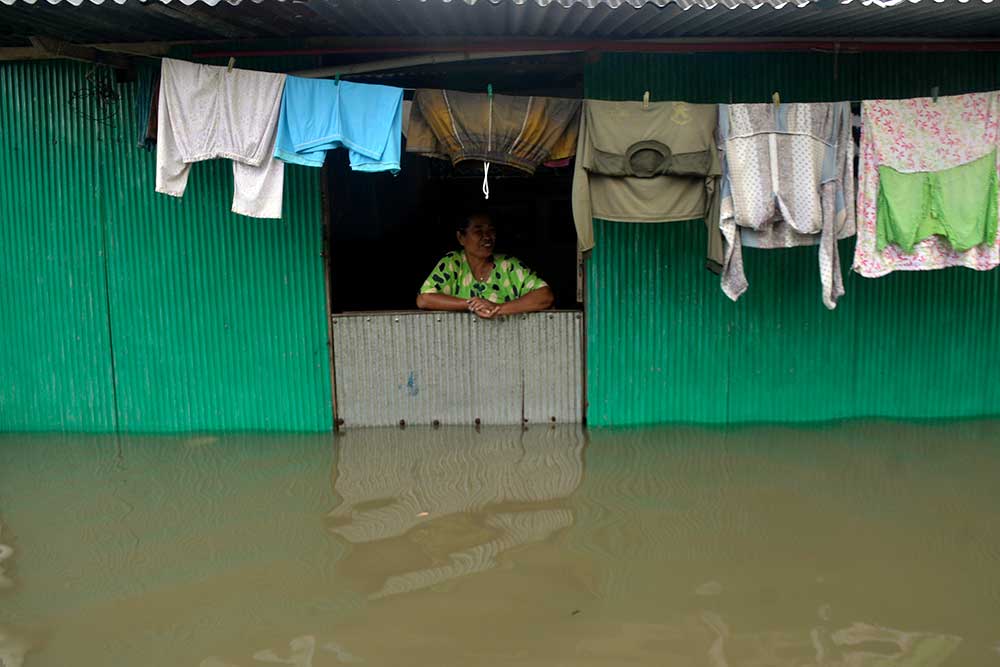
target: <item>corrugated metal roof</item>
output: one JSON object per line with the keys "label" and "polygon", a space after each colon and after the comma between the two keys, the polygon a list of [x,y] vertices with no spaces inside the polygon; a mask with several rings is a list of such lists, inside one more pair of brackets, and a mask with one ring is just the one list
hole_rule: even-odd
{"label": "corrugated metal roof", "polygon": [[[922,0],[859,0],[860,3],[866,6],[873,5],[881,7],[891,7],[901,5],[906,3],[915,4],[920,3]],[[926,3],[932,3],[943,4],[950,0],[923,0]],[[974,0],[954,0],[952,1],[964,4],[970,2],[974,2]],[[841,4],[850,4],[855,0],[840,0]],[[986,4],[990,4],[995,0],[980,0]]]}
{"label": "corrugated metal roof", "polygon": [[[886,3],[896,0],[853,0],[843,5],[838,0],[786,3],[782,0],[609,0],[311,0],[307,2],[268,0],[151,0],[146,2],[111,0],[0,0],[0,45],[28,46],[28,35],[46,35],[77,43],[247,40],[322,37],[518,37],[633,40],[644,39],[756,37],[955,38],[995,38],[1000,32],[1000,12],[987,2],[950,0],[942,4],[932,0],[889,7],[870,5],[874,1]],[[732,8],[724,12],[701,10],[719,5]]]}
{"label": "corrugated metal roof", "polygon": [[[520,6],[531,3],[544,8],[554,4],[567,9],[578,5],[591,10],[603,6],[614,9],[631,7],[637,9],[649,5],[660,7],[675,4],[685,9],[695,6],[711,9],[719,5],[729,8],[748,6],[754,8],[766,5],[777,8],[790,4],[803,6],[820,0],[459,0],[471,6],[480,2],[494,5],[509,4]],[[19,3],[31,5],[46,3],[51,5],[64,4],[79,6],[86,2],[97,5],[104,4],[105,0],[0,0],[2,4],[11,5]],[[149,0],[166,5],[173,3],[188,6],[201,4],[214,7],[221,4],[240,5],[242,0]],[[307,0],[289,0],[288,4],[306,4]],[[116,4],[125,5],[129,0],[110,0]],[[247,0],[256,4],[261,4],[267,0]],[[454,0],[440,0],[447,5]]]}

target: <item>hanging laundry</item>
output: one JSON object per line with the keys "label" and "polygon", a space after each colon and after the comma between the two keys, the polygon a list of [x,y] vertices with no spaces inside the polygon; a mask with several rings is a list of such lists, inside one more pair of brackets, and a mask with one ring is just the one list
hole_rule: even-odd
{"label": "hanging laundry", "polygon": [[403,89],[394,87],[288,76],[286,81],[274,155],[285,162],[316,167],[322,167],[327,151],[342,147],[348,148],[350,164],[353,170],[370,172],[387,171],[399,172],[400,166],[403,109],[402,104]]}
{"label": "hanging laundry", "polygon": [[832,310],[844,292],[837,240],[855,235],[853,145],[850,104],[844,102],[809,104],[757,104],[719,105],[719,134],[723,157],[722,197],[719,224],[726,244],[721,282],[722,290],[735,302],[748,288],[742,260],[742,247],[781,248],[819,244],[819,271],[824,305]]}
{"label": "hanging laundry", "polygon": [[716,105],[700,105],[677,102],[642,103],[586,100],[582,111],[573,186],[572,203],[580,250],[594,247],[592,220],[596,218],[622,222],[666,222],[704,219],[708,228],[708,267],[717,272],[723,258],[721,235],[718,228],[719,178],[722,172],[715,140],[718,110]]}
{"label": "hanging laundry", "polygon": [[1000,91],[946,97],[867,101],[862,104],[862,130],[857,209],[858,237],[853,269],[865,277],[879,277],[894,271],[931,270],[959,266],[985,271],[1000,266],[1000,235],[996,234],[997,198],[996,158],[1000,120]]}
{"label": "hanging laundry", "polygon": [[580,100],[530,96],[487,95],[443,90],[417,90],[414,96],[406,151],[449,160],[454,164],[468,160],[472,160],[509,166],[531,174],[543,163],[572,157],[576,151]]}
{"label": "hanging laundry", "polygon": [[162,62],[159,100],[156,192],[182,198],[186,187],[192,163],[217,158],[232,159],[235,189],[232,212],[262,218],[281,218],[284,164],[273,158],[275,133],[285,79],[285,75],[198,64],[165,58]]}
{"label": "hanging laundry", "polygon": [[137,146],[148,151],[152,150],[156,143],[156,116],[158,108],[159,82],[160,73],[158,69],[148,69],[144,68],[139,71],[135,106],[136,110],[138,134]]}
{"label": "hanging laundry", "polygon": [[997,156],[995,150],[972,162],[936,172],[905,173],[884,165],[878,167],[879,185],[876,232],[877,248],[881,253],[888,244],[896,244],[907,254],[913,254],[915,244],[936,235],[946,239],[953,249],[963,252],[979,245],[992,243],[997,234]]}
{"label": "hanging laundry", "polygon": [[412,107],[412,100],[404,100],[402,103],[402,116],[401,120],[402,130],[403,137],[408,137],[408,130]]}
{"label": "hanging laundry", "polygon": [[160,73],[157,72],[151,98],[145,135],[145,145],[151,148],[156,146],[158,134],[159,92],[161,83],[160,78]]}

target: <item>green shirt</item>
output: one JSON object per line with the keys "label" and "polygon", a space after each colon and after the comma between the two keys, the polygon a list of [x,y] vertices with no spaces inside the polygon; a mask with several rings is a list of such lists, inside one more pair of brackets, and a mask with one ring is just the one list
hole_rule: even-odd
{"label": "green shirt", "polygon": [[464,251],[453,251],[444,256],[424,282],[420,290],[421,294],[436,293],[468,299],[474,297],[479,297],[496,304],[507,303],[533,291],[547,286],[546,282],[523,264],[516,258],[504,255],[494,255],[493,259],[495,266],[488,279],[483,282],[476,280],[465,255]]}
{"label": "green shirt", "polygon": [[897,244],[906,254],[912,254],[917,243],[934,235],[946,238],[954,250],[963,252],[973,247],[994,242],[998,227],[996,150],[980,158],[960,166],[932,172],[903,173],[884,165],[878,167],[879,179],[876,226],[877,249],[881,252],[888,244]]}

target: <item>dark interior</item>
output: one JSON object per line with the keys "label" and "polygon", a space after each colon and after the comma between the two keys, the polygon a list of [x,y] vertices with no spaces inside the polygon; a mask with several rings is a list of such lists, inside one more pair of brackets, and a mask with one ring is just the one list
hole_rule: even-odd
{"label": "dark interior", "polygon": [[[441,256],[458,247],[453,226],[459,217],[473,211],[489,211],[498,230],[497,252],[517,256],[546,280],[554,291],[556,309],[578,309],[576,236],[570,206],[572,166],[553,168],[540,167],[534,175],[491,165],[488,202],[482,194],[482,163],[464,163],[454,167],[447,161],[404,152],[400,174],[351,172],[345,150],[329,152],[325,170],[330,224],[329,233],[332,312],[415,309],[417,290]],[[492,82],[496,93],[582,97],[582,67],[576,60],[563,62],[561,69],[554,70],[550,59],[535,66],[530,62],[488,61],[431,72],[412,72],[402,79],[355,79],[409,88],[432,87],[477,91]]]}

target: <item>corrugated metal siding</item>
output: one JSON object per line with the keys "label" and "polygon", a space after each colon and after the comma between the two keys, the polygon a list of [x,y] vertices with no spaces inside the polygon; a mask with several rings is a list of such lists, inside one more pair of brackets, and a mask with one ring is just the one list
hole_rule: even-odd
{"label": "corrugated metal siding", "polygon": [[348,426],[385,426],[404,421],[409,424],[472,424],[477,418],[484,424],[519,424],[525,417],[531,422],[549,421],[554,415],[558,421],[579,422],[582,418],[580,355],[581,321],[578,313],[562,312],[484,321],[467,314],[445,313],[380,313],[334,316],[334,339],[338,416]]}
{"label": "corrugated metal siding", "polygon": [[286,168],[284,217],[279,221],[245,218],[231,213],[232,169],[228,160],[194,164],[185,198],[176,199],[154,193],[155,154],[135,150],[131,140],[136,134],[130,96],[123,98],[122,122],[108,129],[109,139],[101,144],[101,168],[113,194],[108,204],[111,305],[122,430],[158,431],[218,429],[325,430],[333,428],[322,252],[322,221],[319,170],[296,167]]}
{"label": "corrugated metal siding", "polygon": [[510,320],[482,323],[470,315],[438,313],[374,314],[335,316],[333,329],[337,392],[338,417],[348,426],[390,425],[400,423],[429,424],[436,420],[443,424],[471,424],[476,418],[487,424],[517,424],[521,417],[521,373],[517,352],[517,324]]}
{"label": "corrugated metal siding", "polygon": [[[186,196],[181,201],[154,193],[155,154],[135,148],[134,86],[116,87],[121,96],[113,121],[101,124],[70,112],[60,91],[81,87],[88,68],[73,64],[0,65],[10,87],[40,91],[35,115],[23,115],[24,99],[0,93],[13,102],[14,117],[4,127],[22,133],[38,155],[38,170],[26,178],[11,174],[6,182],[22,184],[16,197],[59,207],[34,210],[16,204],[3,226],[34,246],[36,264],[42,256],[63,275],[43,301],[31,281],[21,278],[9,292],[37,313],[37,321],[14,325],[14,331],[48,349],[55,337],[80,336],[87,340],[86,358],[55,361],[41,354],[19,355],[25,375],[34,382],[24,390],[25,401],[40,401],[49,391],[48,373],[63,374],[72,385],[48,399],[54,406],[47,412],[0,427],[31,429],[77,429],[76,424],[53,418],[53,409],[75,415],[100,391],[100,408],[109,415],[93,422],[93,430],[112,430],[112,396],[117,395],[119,429],[126,431],[163,431],[257,429],[319,431],[333,428],[323,280],[319,171],[293,167],[286,172],[285,217],[280,221],[249,220],[229,213],[232,194],[231,166],[223,161],[195,164]],[[80,149],[68,155],[49,155],[60,132],[79,137]],[[107,292],[100,226],[106,231]],[[110,386],[113,347],[116,391]],[[105,303],[110,303],[111,346],[108,341],[109,321]],[[0,323],[6,341],[10,323]]]}
{"label": "corrugated metal siding", "polygon": [[546,313],[524,317],[520,327],[520,349],[524,359],[524,417],[529,423],[550,422],[581,422],[583,400],[582,313]]}
{"label": "corrugated metal siding", "polygon": [[[666,422],[728,423],[751,422],[799,422],[871,416],[920,419],[1000,414],[1000,348],[995,344],[1000,326],[1000,271],[981,273],[960,269],[920,273],[899,273],[873,281],[845,271],[846,293],[835,312],[826,311],[820,299],[814,248],[748,252],[745,259],[751,289],[735,305],[722,294],[717,278],[702,268],[705,233],[703,223],[631,224],[596,221],[597,244],[588,266],[588,421],[592,426]],[[777,89],[785,102],[927,95],[933,85],[941,86],[941,95],[998,88],[1000,59],[982,54],[938,56],[873,54],[861,56],[780,56],[776,55],[606,56],[587,69],[587,96],[608,99],[640,99],[644,90],[652,90],[654,99],[686,99],[699,102],[764,101]],[[840,244],[843,267],[851,264],[853,239]]]}
{"label": "corrugated metal siding", "polygon": [[110,431],[114,425],[111,356],[109,352],[103,245],[98,175],[87,166],[94,164],[97,130],[93,124],[76,122],[68,110],[70,93],[80,85],[80,69],[47,65],[0,65],[0,246],[4,255],[0,261],[0,431],[44,429],[90,431]]}

